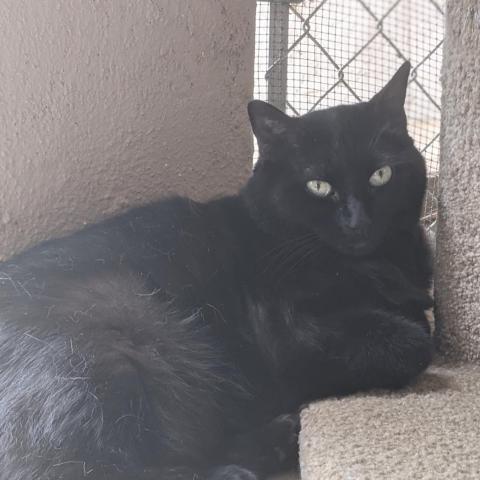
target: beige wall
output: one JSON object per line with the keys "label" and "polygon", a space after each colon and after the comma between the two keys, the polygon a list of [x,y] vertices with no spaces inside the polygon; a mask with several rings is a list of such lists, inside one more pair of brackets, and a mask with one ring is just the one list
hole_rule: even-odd
{"label": "beige wall", "polygon": [[245,106],[251,96],[253,77],[255,0],[0,0],[0,259],[48,236],[54,236],[135,204],[139,204],[171,192],[179,192],[198,198],[236,190],[249,173],[252,143]]}

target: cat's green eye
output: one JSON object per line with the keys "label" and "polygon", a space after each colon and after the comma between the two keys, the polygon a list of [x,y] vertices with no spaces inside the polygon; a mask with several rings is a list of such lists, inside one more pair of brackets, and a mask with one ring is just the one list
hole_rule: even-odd
{"label": "cat's green eye", "polygon": [[377,187],[384,185],[389,182],[392,176],[392,170],[390,166],[385,166],[375,171],[371,176],[369,180],[369,182],[372,186]]}
{"label": "cat's green eye", "polygon": [[328,182],[319,180],[312,180],[307,182],[307,187],[310,192],[317,196],[324,198],[332,194],[333,190],[332,186]]}

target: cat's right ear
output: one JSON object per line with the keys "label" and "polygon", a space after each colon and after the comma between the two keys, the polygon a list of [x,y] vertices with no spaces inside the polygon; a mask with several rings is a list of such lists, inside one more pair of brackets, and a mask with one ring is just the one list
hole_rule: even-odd
{"label": "cat's right ear", "polygon": [[253,131],[257,139],[260,144],[270,144],[281,139],[287,139],[289,133],[291,129],[294,119],[290,117],[275,107],[265,102],[258,100],[254,100],[248,103],[248,113]]}

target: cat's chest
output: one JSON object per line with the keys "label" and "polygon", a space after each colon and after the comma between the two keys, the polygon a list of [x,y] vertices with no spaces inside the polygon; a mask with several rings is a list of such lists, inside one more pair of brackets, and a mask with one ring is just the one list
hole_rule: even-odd
{"label": "cat's chest", "polygon": [[261,296],[271,301],[279,300],[293,305],[300,304],[307,302],[313,302],[323,304],[331,303],[336,298],[340,299],[344,292],[351,290],[352,286],[347,273],[344,269],[339,268],[334,270],[317,268],[304,269],[300,272],[296,272],[284,276],[280,275],[266,279],[260,279],[257,291],[261,292]]}
{"label": "cat's chest", "polygon": [[291,305],[295,310],[312,311],[312,313],[322,313],[338,309],[351,308],[364,305],[379,305],[382,301],[378,291],[379,277],[390,268],[390,263],[383,261],[376,261],[373,268],[371,263],[355,261],[346,264],[344,263],[306,266],[300,270],[284,277],[273,278],[266,282],[262,282],[260,288],[269,300],[279,299]]}

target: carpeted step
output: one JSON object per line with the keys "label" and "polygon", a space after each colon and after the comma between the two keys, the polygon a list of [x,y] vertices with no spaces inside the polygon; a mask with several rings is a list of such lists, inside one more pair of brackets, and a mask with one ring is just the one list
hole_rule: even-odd
{"label": "carpeted step", "polygon": [[403,480],[407,479],[438,480],[449,479],[480,480],[480,366],[469,365],[433,366],[412,386],[396,393],[380,391],[337,399],[324,400],[311,405],[302,413],[302,429],[300,437],[300,449],[302,480]]}

